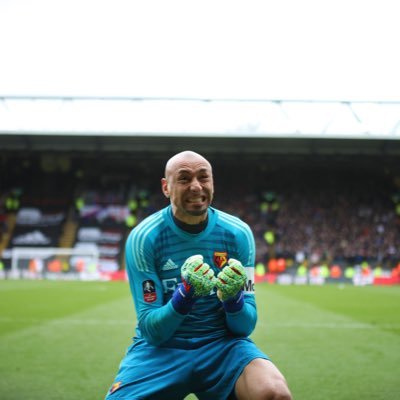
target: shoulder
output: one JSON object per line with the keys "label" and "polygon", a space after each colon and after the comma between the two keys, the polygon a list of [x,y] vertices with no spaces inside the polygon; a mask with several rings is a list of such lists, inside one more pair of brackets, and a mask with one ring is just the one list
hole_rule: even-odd
{"label": "shoulder", "polygon": [[230,231],[235,234],[242,233],[248,235],[252,235],[251,229],[248,224],[238,217],[220,210],[214,209],[217,215],[219,225],[220,225],[225,229]]}
{"label": "shoulder", "polygon": [[165,209],[163,209],[149,216],[139,223],[131,232],[128,238],[128,241],[139,241],[144,242],[152,239],[155,240],[165,224]]}
{"label": "shoulder", "polygon": [[246,266],[254,266],[255,250],[255,241],[253,233],[249,225],[239,218],[225,212],[217,210],[218,214],[218,220],[217,224],[224,230],[235,245],[235,257],[241,261]]}

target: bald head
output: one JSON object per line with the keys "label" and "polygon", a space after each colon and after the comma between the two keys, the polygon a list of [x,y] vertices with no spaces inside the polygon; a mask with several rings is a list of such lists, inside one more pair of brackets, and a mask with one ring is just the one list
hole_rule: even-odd
{"label": "bald head", "polygon": [[176,154],[167,161],[165,169],[165,176],[166,180],[181,164],[187,164],[194,163],[198,162],[203,163],[208,166],[211,172],[212,170],[211,165],[204,157],[197,153],[192,151],[184,151]]}

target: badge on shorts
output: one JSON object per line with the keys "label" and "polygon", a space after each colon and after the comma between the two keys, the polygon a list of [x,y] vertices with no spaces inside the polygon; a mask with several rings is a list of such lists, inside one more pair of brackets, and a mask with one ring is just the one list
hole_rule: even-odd
{"label": "badge on shorts", "polygon": [[120,387],[122,383],[123,382],[119,381],[115,383],[111,386],[111,387],[109,391],[109,394],[111,394],[115,392],[119,387],[120,389]]}
{"label": "badge on shorts", "polygon": [[150,303],[156,301],[157,297],[154,281],[150,280],[147,280],[142,283],[144,301]]}
{"label": "badge on shorts", "polygon": [[227,252],[221,252],[215,251],[214,253],[213,260],[215,265],[220,269],[222,269],[226,264],[228,260],[228,256]]}

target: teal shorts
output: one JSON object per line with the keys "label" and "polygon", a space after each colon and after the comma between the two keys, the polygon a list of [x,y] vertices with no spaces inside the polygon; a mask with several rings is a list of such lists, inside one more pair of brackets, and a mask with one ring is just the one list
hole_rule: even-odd
{"label": "teal shorts", "polygon": [[117,376],[106,397],[107,400],[123,399],[128,400],[146,399],[157,400],[183,400],[188,394],[193,393],[201,400],[219,400],[234,399],[234,387],[236,381],[247,364],[256,358],[270,359],[249,338],[233,337],[216,338],[199,341],[184,339],[181,343],[177,342],[175,347],[159,347],[153,346],[141,339],[136,339],[130,347],[121,363]]}

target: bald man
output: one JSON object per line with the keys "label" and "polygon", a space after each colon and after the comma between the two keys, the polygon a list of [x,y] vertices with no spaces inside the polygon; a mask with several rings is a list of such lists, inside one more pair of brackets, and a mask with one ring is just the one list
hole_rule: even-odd
{"label": "bald man", "polygon": [[253,234],[247,224],[235,217],[211,207],[214,193],[212,166],[203,156],[192,151],[185,151],[175,155],[166,162],[165,175],[161,180],[162,193],[170,200],[170,205],[148,217],[132,230],[126,242],[126,263],[130,286],[136,310],[138,323],[132,345],[128,349],[115,379],[107,395],[107,400],[120,399],[163,399],[168,400],[183,399],[190,393],[194,393],[198,399],[221,400],[230,399],[292,399],[284,377],[277,368],[249,337],[256,325],[257,313],[254,295],[254,274],[255,246]]}

